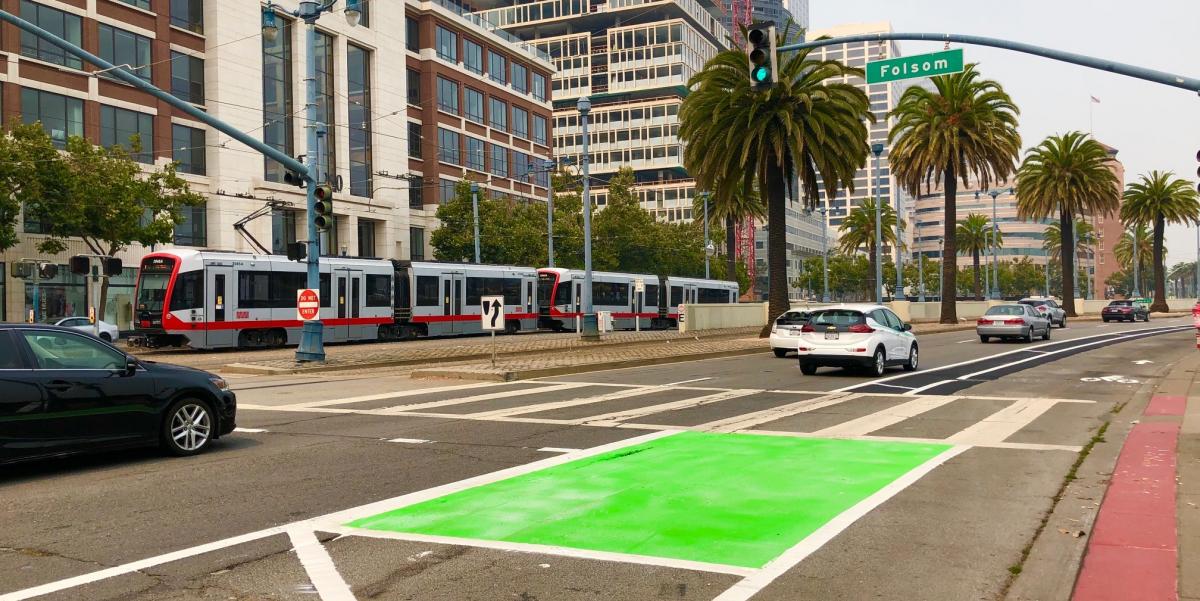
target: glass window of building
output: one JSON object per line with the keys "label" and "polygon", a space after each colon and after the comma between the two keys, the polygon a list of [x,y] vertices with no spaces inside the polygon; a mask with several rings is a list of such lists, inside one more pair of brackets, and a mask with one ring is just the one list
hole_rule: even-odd
{"label": "glass window of building", "polygon": [[411,17],[405,17],[406,25],[406,49],[416,52],[419,52],[420,48],[419,37],[419,28],[418,21]]}
{"label": "glass window of building", "polygon": [[84,101],[79,99],[25,87],[21,89],[22,115],[23,122],[27,124],[40,122],[56,147],[63,148],[70,136],[83,136],[84,124],[83,109]]}
{"label": "glass window of building", "polygon": [[484,94],[467,86],[465,89],[465,115],[468,120],[480,124],[484,124]]}
{"label": "glass window of building", "polygon": [[178,52],[171,51],[171,92],[174,96],[195,104],[203,105],[205,101],[204,72],[204,60],[200,58]]}
{"label": "glass window of building", "polygon": [[350,193],[355,196],[372,197],[372,128],[370,82],[371,52],[350,43],[347,47],[348,106],[349,124]]}
{"label": "glass window of building", "polygon": [[115,65],[128,65],[132,67],[129,72],[149,82],[151,75],[151,39],[146,37],[102,23],[99,26],[99,56]]}
{"label": "glass window of building", "polygon": [[326,135],[322,146],[325,162],[323,178],[332,178],[337,174],[336,153],[332,150],[337,148],[336,132],[338,131],[335,107],[334,92],[335,88],[334,41],[333,36],[317,31],[315,50],[317,77],[317,121],[326,125]]}
{"label": "glass window of building", "polygon": [[297,242],[297,211],[285,209],[277,209],[272,214],[272,253],[277,254],[286,254],[287,245]]}
{"label": "glass window of building", "polygon": [[529,139],[529,113],[524,109],[514,105],[512,108],[512,130],[514,135],[521,138]]}
{"label": "glass window of building", "polygon": [[497,176],[504,177],[508,177],[508,149],[502,146],[495,144],[491,144],[491,173]]}
{"label": "glass window of building", "polygon": [[459,133],[442,128],[438,128],[439,140],[439,160],[443,162],[457,165],[461,164],[459,144]]}
{"label": "glass window of building", "polygon": [[466,167],[479,171],[484,171],[485,165],[484,155],[485,151],[485,145],[484,141],[470,136],[466,136]]}
{"label": "glass window of building", "polygon": [[491,50],[488,50],[488,70],[489,76],[492,80],[502,84],[507,83],[507,59],[502,55]]}
{"label": "glass window of building", "polygon": [[508,105],[499,99],[491,98],[489,109],[489,121],[492,128],[502,131],[507,131],[507,121]]}
{"label": "glass window of building", "polygon": [[483,74],[483,55],[482,46],[468,38],[464,37],[463,43],[464,49],[464,64],[468,70],[481,75]]}
{"label": "glass window of building", "polygon": [[203,204],[195,206],[182,207],[180,220],[175,224],[174,233],[174,244],[184,246],[203,247],[207,245],[207,231],[206,206]]}
{"label": "glass window of building", "polygon": [[442,26],[438,25],[436,28],[436,37],[435,41],[437,56],[445,60],[456,63],[457,61],[457,34]]}
{"label": "glass window of building", "polygon": [[170,7],[170,21],[171,25],[196,33],[202,34],[204,30],[203,25],[203,0],[171,0]]}
{"label": "glass window of building", "polygon": [[[280,33],[272,42],[262,37],[263,91],[263,143],[289,156],[294,156],[292,77],[291,31],[290,22],[285,21],[280,28]],[[281,164],[271,158],[264,158],[264,177],[267,181],[282,182],[285,169]]]}
{"label": "glass window of building", "polygon": [[457,182],[453,180],[439,179],[439,200],[440,204],[445,204],[455,199]]}
{"label": "glass window of building", "polygon": [[411,158],[421,159],[422,150],[422,128],[421,124],[413,122],[408,122],[408,153]]}
{"label": "glass window of building", "polygon": [[532,85],[531,83],[533,97],[539,101],[546,101],[546,80],[543,75],[536,73],[532,73]]}
{"label": "glass window of building", "polygon": [[424,228],[418,227],[410,227],[410,260],[415,261],[423,261],[425,258],[425,233]]}
{"label": "glass window of building", "polygon": [[178,171],[185,173],[200,175],[206,175],[206,147],[205,143],[206,133],[204,129],[189,127],[177,124],[172,124],[172,160],[178,162]]}
{"label": "glass window of building", "polygon": [[145,10],[150,11],[150,0],[120,0],[120,1],[132,6]]}
{"label": "glass window of building", "polygon": [[437,78],[438,105],[439,109],[445,112],[457,115],[459,112],[459,92],[458,83],[452,80],[439,76]]}
{"label": "glass window of building", "polygon": [[522,93],[528,93],[528,68],[524,65],[514,61],[512,65],[512,83],[514,89]]}
{"label": "glass window of building", "polygon": [[358,257],[376,257],[376,238],[377,222],[373,220],[359,219],[357,224],[358,240]]}
{"label": "glass window of building", "polygon": [[[86,277],[72,273],[67,266],[59,264],[56,278],[39,281],[39,311],[38,316],[40,321],[47,321],[87,314],[88,301]],[[23,314],[27,315],[33,307],[33,285],[26,280],[25,287]]]}
{"label": "glass window of building", "polygon": [[543,116],[533,115],[533,133],[532,138],[535,143],[543,145],[547,145],[547,121]]}
{"label": "glass window of building", "polygon": [[421,99],[420,72],[408,68],[407,73],[407,102],[411,105],[421,105]]}
{"label": "glass window of building", "polygon": [[[22,0],[20,4],[20,17],[78,46],[82,46],[82,17],[27,0]],[[22,31],[20,35],[20,55],[76,69],[82,69],[82,60],[69,54],[66,51],[31,33]]]}
{"label": "glass window of building", "polygon": [[423,177],[419,176],[413,176],[409,181],[408,190],[409,188],[409,206],[413,209],[423,209],[424,204],[423,199],[424,184]]}
{"label": "glass window of building", "polygon": [[120,146],[127,148],[130,152],[131,158],[141,163],[152,163],[154,155],[153,141],[154,143],[153,115],[106,105],[101,105],[100,144],[107,147]]}

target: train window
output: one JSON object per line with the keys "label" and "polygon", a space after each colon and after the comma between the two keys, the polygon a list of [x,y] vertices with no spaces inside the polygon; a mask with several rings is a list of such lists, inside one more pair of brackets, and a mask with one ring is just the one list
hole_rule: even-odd
{"label": "train window", "polygon": [[237,285],[238,289],[237,304],[238,308],[268,308],[270,304],[270,274],[266,272],[259,272],[243,271],[238,273],[238,280]]}
{"label": "train window", "polygon": [[624,306],[629,304],[629,285],[624,283],[597,282],[593,282],[593,297],[592,301],[594,305],[617,305]]}
{"label": "train window", "polygon": [[320,305],[323,307],[332,307],[331,300],[331,276],[327,273],[319,274],[319,285]]}
{"label": "train window", "polygon": [[479,305],[482,296],[503,296],[505,305],[514,306],[521,305],[520,280],[515,278],[487,277],[468,277],[466,283],[465,303],[469,305]]}
{"label": "train window", "polygon": [[301,272],[271,272],[269,278],[270,296],[269,307],[278,309],[295,308],[297,300],[298,291],[307,287],[306,274]]}
{"label": "train window", "polygon": [[658,306],[659,302],[659,286],[646,284],[643,303],[644,306]]}
{"label": "train window", "polygon": [[711,288],[700,288],[698,302],[702,304],[717,304],[729,302],[729,291],[725,289]]}
{"label": "train window", "polygon": [[202,308],[204,299],[203,288],[203,271],[191,271],[180,274],[177,278],[172,292],[169,311],[176,311]]}
{"label": "train window", "polygon": [[670,302],[670,306],[674,307],[684,303],[683,296],[683,288],[678,286],[672,286],[670,289],[670,294],[671,298]]}
{"label": "train window", "polygon": [[421,306],[440,306],[441,300],[439,293],[439,279],[435,276],[416,276],[416,305]]}
{"label": "train window", "polygon": [[503,288],[504,304],[507,306],[517,307],[522,304],[521,293],[521,280],[512,278],[503,279]]}
{"label": "train window", "polygon": [[570,282],[563,282],[558,284],[554,296],[554,303],[559,306],[572,304],[572,288]]}
{"label": "train window", "polygon": [[386,275],[366,275],[366,301],[365,306],[370,307],[391,307],[391,277]]}

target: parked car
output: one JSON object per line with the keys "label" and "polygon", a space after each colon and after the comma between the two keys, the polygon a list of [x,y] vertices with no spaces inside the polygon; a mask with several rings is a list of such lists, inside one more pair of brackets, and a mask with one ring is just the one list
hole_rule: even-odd
{"label": "parked car", "polygon": [[988,343],[991,338],[1021,339],[1027,342],[1033,342],[1035,336],[1039,336],[1044,340],[1050,340],[1051,323],[1048,318],[1028,304],[1015,303],[992,306],[977,321],[976,331],[982,343]]}
{"label": "parked car", "polygon": [[1136,321],[1139,319],[1149,322],[1150,318],[1149,306],[1137,300],[1113,300],[1107,306],[1102,309],[1101,315],[1104,322],[1108,322],[1113,320],[1128,321]]}
{"label": "parked car", "polygon": [[918,344],[909,324],[903,322],[890,309],[872,304],[844,304],[816,310],[811,313],[807,324],[802,326],[797,349],[799,365],[803,375],[813,375],[818,367],[827,366],[864,369],[876,376],[882,375],[888,366],[902,366],[907,372],[918,369]]}
{"label": "parked car", "polygon": [[38,324],[0,324],[0,441],[0,463],[128,447],[158,445],[172,455],[192,455],[206,450],[215,439],[234,430],[236,415],[236,396],[221,377],[194,369],[139,360],[98,339],[69,328]]}
{"label": "parked car", "polygon": [[[67,327],[90,334],[94,333],[94,325],[85,317],[71,317],[61,319],[53,324],[63,327]],[[108,323],[101,320],[99,323],[99,338],[107,342],[113,342],[119,339],[119,329],[114,325]]]}
{"label": "parked car", "polygon": [[1041,297],[1032,297],[1021,299],[1018,303],[1024,305],[1032,306],[1038,313],[1047,318],[1052,326],[1056,324],[1061,328],[1066,328],[1067,321],[1065,309],[1053,298]]}
{"label": "parked car", "polygon": [[795,352],[799,342],[802,326],[807,323],[810,311],[798,309],[791,309],[777,317],[771,329],[770,342],[773,351],[776,357],[781,358],[785,357],[788,353]]}

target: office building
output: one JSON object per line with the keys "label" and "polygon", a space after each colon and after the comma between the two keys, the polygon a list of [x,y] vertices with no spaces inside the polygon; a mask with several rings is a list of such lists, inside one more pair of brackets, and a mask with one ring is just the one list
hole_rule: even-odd
{"label": "office building", "polygon": [[[749,5],[749,22],[773,22],[779,27],[783,27],[790,19],[797,27],[807,29],[809,21],[809,0],[745,0]],[[748,7],[740,2],[736,8],[731,0],[720,0],[722,4],[722,11],[721,22],[729,31],[734,32],[733,24],[736,15],[738,22],[746,22],[746,16],[740,12]]]}
{"label": "office building", "polygon": [[[1122,267],[1116,259],[1115,248],[1127,230],[1121,221],[1119,209],[1107,215],[1096,215],[1087,217],[1092,224],[1096,235],[1096,241],[1094,249],[1094,278],[1096,294],[1093,298],[1114,298],[1114,292],[1106,283],[1108,278],[1122,271]],[[1125,186],[1125,170],[1123,164],[1117,157],[1119,150],[1105,145],[1110,157],[1109,168],[1116,174],[1118,190],[1122,196]],[[1141,291],[1148,296],[1152,291]]]}

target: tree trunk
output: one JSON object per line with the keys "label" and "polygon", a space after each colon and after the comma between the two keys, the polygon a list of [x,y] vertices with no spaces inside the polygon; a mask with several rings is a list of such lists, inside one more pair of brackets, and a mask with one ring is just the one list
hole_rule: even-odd
{"label": "tree trunk", "polygon": [[727,281],[738,282],[737,274],[736,239],[736,222],[732,214],[725,217],[727,264]]}
{"label": "tree trunk", "polygon": [[1060,258],[1062,265],[1062,303],[1067,317],[1076,317],[1075,308],[1074,272],[1075,268],[1074,259],[1075,252],[1066,252],[1075,248],[1073,225],[1074,215],[1068,211],[1060,211],[1060,224],[1061,246]]}
{"label": "tree trunk", "polygon": [[1165,228],[1165,220],[1161,213],[1156,216],[1153,233],[1153,270],[1155,286],[1154,297],[1150,312],[1166,312],[1170,310],[1166,301],[1165,280],[1163,253]]}
{"label": "tree trunk", "polygon": [[946,166],[944,173],[944,188],[945,192],[943,237],[944,241],[944,247],[942,255],[942,278],[940,323],[949,324],[958,324],[956,308],[957,288],[957,246],[954,237],[954,233],[957,221],[956,206],[957,183],[955,165],[951,163]]}
{"label": "tree trunk", "polygon": [[974,288],[973,290],[976,301],[982,301],[981,290],[980,252],[976,249],[972,251],[973,257],[974,281]]}
{"label": "tree trunk", "polygon": [[776,157],[771,153],[765,158],[763,192],[768,204],[768,244],[769,320],[762,330],[760,337],[768,337],[773,319],[790,309],[787,275],[786,220],[785,184],[783,171],[776,161]]}

